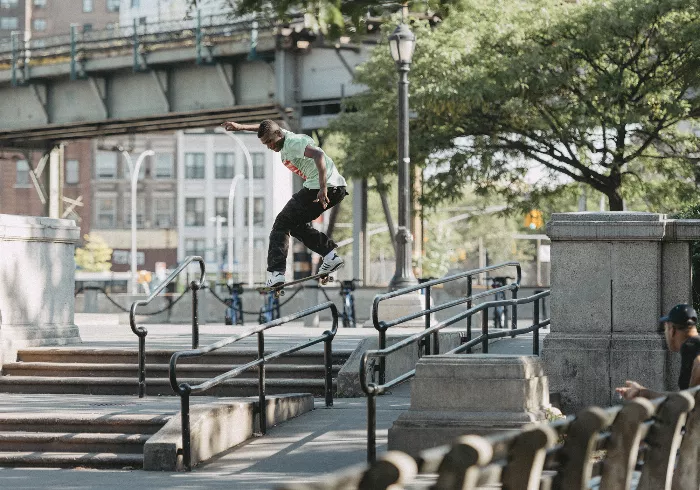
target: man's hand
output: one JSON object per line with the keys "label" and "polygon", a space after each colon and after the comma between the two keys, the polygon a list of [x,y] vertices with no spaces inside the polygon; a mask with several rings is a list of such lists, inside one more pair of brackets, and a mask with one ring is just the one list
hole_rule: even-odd
{"label": "man's hand", "polygon": [[327,193],[327,189],[324,187],[319,190],[317,195],[317,199],[312,202],[318,202],[322,205],[323,209],[326,209],[329,203],[329,201]]}
{"label": "man's hand", "polygon": [[230,131],[242,131],[244,130],[243,125],[240,124],[233,121],[227,121],[221,124],[223,126],[225,130]]}
{"label": "man's hand", "polygon": [[625,400],[630,400],[639,396],[641,396],[642,392],[645,388],[637,382],[631,381],[626,381],[625,386],[616,388],[616,392]]}

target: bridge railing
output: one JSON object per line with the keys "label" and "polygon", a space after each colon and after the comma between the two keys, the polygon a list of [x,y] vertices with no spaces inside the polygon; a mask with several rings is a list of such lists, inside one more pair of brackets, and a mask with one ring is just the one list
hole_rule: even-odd
{"label": "bridge railing", "polygon": [[[325,403],[327,407],[333,406],[332,353],[332,342],[338,329],[338,312],[334,303],[327,302],[275,320],[202,348],[175,352],[170,359],[169,372],[170,384],[173,390],[181,399],[181,419],[183,443],[183,465],[187,471],[191,471],[191,444],[189,399],[192,394],[202,393],[253,368],[258,368],[258,407],[261,433],[265,435],[267,424],[266,417],[265,364],[272,360],[304,349],[322,342],[324,343],[324,359]],[[177,365],[179,359],[198,357],[231,345],[253,335],[257,335],[258,358],[246,364],[239,366],[208,380],[193,386],[185,382],[178,382]],[[278,326],[316,313],[328,309],[332,315],[332,329],[315,338],[289,348],[266,354],[264,332]]]}
{"label": "bridge railing", "polygon": [[434,480],[433,488],[443,490],[471,490],[502,487],[512,490],[564,490],[594,488],[602,490],[642,489],[665,490],[700,489],[700,386],[650,401],[639,398],[611,408],[590,407],[571,417],[555,422],[528,425],[521,430],[490,436],[465,435],[457,438],[453,444],[423,451],[415,458],[397,451],[388,452],[373,464],[357,466],[325,477],[318,483],[290,484],[280,488],[284,490],[386,490],[410,485],[420,473],[422,485]]}
{"label": "bridge railing", "polygon": [[130,325],[132,332],[139,338],[138,361],[138,394],[140,399],[146,395],[146,354],[145,349],[148,330],[143,326],[136,325],[136,317],[138,308],[149,304],[192,263],[195,262],[199,263],[200,273],[199,280],[193,280],[188,285],[192,295],[192,349],[199,347],[198,299],[197,291],[202,288],[203,283],[205,276],[205,263],[203,258],[199,256],[188,256],[182,262],[146,299],[134,301],[130,309]]}

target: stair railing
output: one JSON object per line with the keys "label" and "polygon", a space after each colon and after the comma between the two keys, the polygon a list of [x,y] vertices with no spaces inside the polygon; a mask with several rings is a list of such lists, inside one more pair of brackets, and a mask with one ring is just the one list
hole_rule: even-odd
{"label": "stair railing", "polygon": [[187,266],[193,262],[198,262],[200,267],[200,277],[198,281],[193,280],[187,285],[192,293],[192,349],[198,348],[199,344],[198,303],[198,298],[197,291],[202,288],[205,275],[205,264],[203,258],[199,256],[188,256],[184,260],[146,299],[135,301],[132,305],[130,311],[130,324],[132,332],[138,336],[139,340],[138,361],[139,365],[138,370],[138,392],[139,398],[144,398],[146,391],[146,361],[145,342],[148,331],[144,326],[136,326],[136,320],[137,308],[143,306],[150,304]]}
{"label": "stair railing", "polygon": [[[304,349],[324,341],[324,359],[325,403],[327,408],[333,406],[332,353],[332,343],[338,327],[338,312],[334,302],[327,302],[269,322],[201,348],[175,352],[170,359],[169,370],[170,384],[173,390],[181,399],[181,413],[183,465],[186,471],[191,471],[190,395],[202,393],[252,368],[258,367],[258,408],[260,432],[265,435],[267,426],[265,379],[265,364],[272,360]],[[257,334],[258,359],[239,366],[199,384],[193,386],[185,382],[179,383],[177,377],[177,363],[180,358],[190,358],[202,356]],[[316,338],[289,348],[266,354],[264,349],[265,343],[264,332],[269,329],[319,312],[329,308],[332,315],[332,328]]]}

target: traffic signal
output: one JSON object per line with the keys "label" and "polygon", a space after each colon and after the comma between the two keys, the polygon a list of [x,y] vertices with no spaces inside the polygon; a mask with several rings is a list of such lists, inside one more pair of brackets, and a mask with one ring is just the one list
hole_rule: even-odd
{"label": "traffic signal", "polygon": [[524,223],[525,227],[533,230],[536,229],[542,228],[544,224],[543,216],[541,211],[536,209],[530,211],[526,214]]}

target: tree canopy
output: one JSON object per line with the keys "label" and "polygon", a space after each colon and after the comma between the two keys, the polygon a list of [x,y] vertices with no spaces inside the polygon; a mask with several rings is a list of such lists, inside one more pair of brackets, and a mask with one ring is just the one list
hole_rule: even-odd
{"label": "tree canopy", "polygon": [[[700,114],[697,83],[700,78],[700,28],[698,4],[691,0],[589,0],[573,3],[554,0],[483,0],[466,2],[435,29],[420,21],[412,24],[418,40],[411,72],[411,162],[430,169],[426,174],[423,202],[433,204],[458,196],[466,183],[474,184],[477,193],[495,189],[512,203],[526,195],[533,199],[579,182],[607,196],[611,210],[622,210],[624,199],[643,198],[649,207],[661,207],[696,190],[694,170],[699,141],[689,128]],[[369,89],[352,100],[332,129],[344,134],[348,146],[345,172],[356,177],[396,172],[396,69],[386,46],[379,46],[357,73],[357,81]]]}

